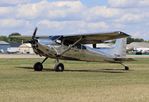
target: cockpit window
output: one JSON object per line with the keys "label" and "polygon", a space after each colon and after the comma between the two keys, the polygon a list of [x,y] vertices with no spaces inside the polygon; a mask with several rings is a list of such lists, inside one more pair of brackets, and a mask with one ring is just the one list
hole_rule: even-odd
{"label": "cockpit window", "polygon": [[63,36],[49,36],[49,39],[52,40],[57,40],[61,38]]}
{"label": "cockpit window", "polygon": [[53,45],[58,44],[56,42],[50,39],[38,39],[38,42],[45,45]]}
{"label": "cockpit window", "polygon": [[83,45],[79,44],[78,43],[75,47],[79,49],[83,49],[82,50],[87,48]]}

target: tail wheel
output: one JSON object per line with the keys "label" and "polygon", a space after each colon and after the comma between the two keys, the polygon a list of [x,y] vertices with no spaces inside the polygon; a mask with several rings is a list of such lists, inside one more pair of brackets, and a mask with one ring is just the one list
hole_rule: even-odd
{"label": "tail wheel", "polygon": [[125,66],[125,70],[129,70],[129,67],[127,66]]}
{"label": "tail wheel", "polygon": [[63,72],[64,70],[64,65],[61,63],[59,63],[55,65],[54,70],[57,72]]}
{"label": "tail wheel", "polygon": [[38,62],[34,64],[34,71],[42,71],[43,69],[43,67],[42,63]]}

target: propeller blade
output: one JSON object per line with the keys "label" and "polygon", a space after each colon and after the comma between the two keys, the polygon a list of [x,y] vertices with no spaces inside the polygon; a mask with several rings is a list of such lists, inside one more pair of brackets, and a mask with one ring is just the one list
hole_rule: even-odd
{"label": "propeller blade", "polygon": [[36,33],[38,29],[37,27],[36,27],[33,34],[32,38],[33,40],[36,36]]}

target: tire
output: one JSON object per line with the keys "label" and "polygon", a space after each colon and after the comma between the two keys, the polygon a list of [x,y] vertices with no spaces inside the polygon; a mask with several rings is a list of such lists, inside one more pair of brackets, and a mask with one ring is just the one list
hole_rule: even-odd
{"label": "tire", "polygon": [[43,67],[42,63],[38,62],[34,64],[34,71],[42,71],[43,69]]}
{"label": "tire", "polygon": [[59,63],[55,65],[54,70],[57,72],[63,72],[64,70],[64,65],[61,63]]}
{"label": "tire", "polygon": [[125,66],[125,70],[129,70],[129,67],[127,66]]}

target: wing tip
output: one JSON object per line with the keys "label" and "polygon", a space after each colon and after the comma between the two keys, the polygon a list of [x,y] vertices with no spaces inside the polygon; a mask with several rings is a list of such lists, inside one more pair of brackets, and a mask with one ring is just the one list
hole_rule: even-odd
{"label": "wing tip", "polygon": [[125,37],[129,37],[130,35],[126,33],[121,31],[117,31],[117,33],[121,34],[119,35],[124,35]]}

